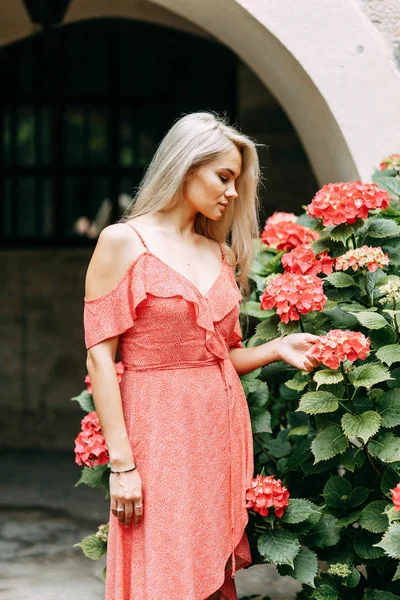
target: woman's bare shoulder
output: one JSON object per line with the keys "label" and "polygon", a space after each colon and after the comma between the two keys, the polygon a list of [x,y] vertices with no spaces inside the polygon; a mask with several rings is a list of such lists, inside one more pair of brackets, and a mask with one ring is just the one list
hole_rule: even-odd
{"label": "woman's bare shoulder", "polygon": [[101,231],[87,270],[85,285],[85,299],[91,299],[96,298],[105,294],[114,288],[122,278],[131,264],[134,262],[141,251],[140,243],[131,228],[123,223],[116,223],[106,227]]}

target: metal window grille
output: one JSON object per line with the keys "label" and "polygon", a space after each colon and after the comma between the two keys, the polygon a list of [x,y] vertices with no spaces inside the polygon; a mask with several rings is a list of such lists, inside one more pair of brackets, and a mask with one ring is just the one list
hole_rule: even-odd
{"label": "metal window grille", "polygon": [[49,30],[3,48],[0,54],[0,74],[3,87],[0,104],[0,246],[6,247],[91,245],[102,227],[118,218],[128,204],[160,140],[180,114],[198,110],[213,110],[225,113],[231,120],[236,120],[236,57],[227,49],[213,41],[150,24],[114,19],[82,22]]}

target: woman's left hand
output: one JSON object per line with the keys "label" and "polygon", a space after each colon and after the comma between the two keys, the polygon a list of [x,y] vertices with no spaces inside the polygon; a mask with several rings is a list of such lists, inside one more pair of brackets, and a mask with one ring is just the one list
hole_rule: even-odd
{"label": "woman's left hand", "polygon": [[319,361],[314,357],[310,353],[314,343],[318,341],[319,337],[315,335],[307,333],[295,333],[275,340],[278,355],[279,359],[284,361],[293,366],[299,369],[307,371],[311,371],[319,365]]}

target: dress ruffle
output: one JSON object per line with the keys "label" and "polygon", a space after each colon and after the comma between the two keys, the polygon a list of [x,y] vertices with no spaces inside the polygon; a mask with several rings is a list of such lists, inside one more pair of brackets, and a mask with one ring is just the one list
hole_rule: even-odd
{"label": "dress ruffle", "polygon": [[[137,308],[150,295],[163,298],[180,297],[191,303],[194,307],[197,324],[206,331],[206,346],[211,353],[220,358],[228,358],[227,348],[241,341],[240,325],[236,325],[232,341],[228,346],[219,333],[216,324],[223,320],[225,316],[235,309],[242,298],[242,294],[236,284],[233,273],[225,262],[222,268],[226,269],[235,284],[227,290],[220,285],[221,292],[213,284],[210,295],[203,296],[184,276],[178,283],[174,278],[160,274],[164,267],[168,270],[167,265],[158,260],[152,253],[145,251],[132,263],[115,287],[101,296],[93,299],[84,298],[84,320],[85,344],[86,350],[106,339],[122,334],[133,326],[137,316]],[[209,299],[214,293],[217,297],[217,301],[210,303]],[[156,262],[156,269],[152,270],[149,262]],[[158,270],[159,276],[153,274]]]}

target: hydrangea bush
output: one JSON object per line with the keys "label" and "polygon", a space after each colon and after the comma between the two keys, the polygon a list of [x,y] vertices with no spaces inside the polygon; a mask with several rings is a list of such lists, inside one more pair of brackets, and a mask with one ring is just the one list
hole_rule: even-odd
{"label": "hydrangea bush", "polygon": [[[371,183],[352,182],[324,185],[301,214],[276,212],[267,221],[257,244],[257,250],[250,276],[252,284],[251,298],[241,309],[250,316],[251,334],[242,344],[247,348],[302,330],[320,336],[312,351],[321,365],[311,373],[297,370],[280,360],[241,377],[251,414],[254,444],[255,475],[245,497],[250,519],[246,529],[252,551],[253,564],[273,562],[281,575],[290,575],[302,584],[297,600],[394,600],[400,596],[400,246],[400,155],[393,155],[382,161]],[[87,388],[75,399],[88,414],[82,421],[82,429],[75,441],[76,463],[83,468],[79,483],[102,488],[109,497],[108,481],[110,469],[107,450],[94,409],[89,376],[85,377]],[[107,550],[107,524],[102,524],[98,531],[77,544],[89,558],[100,558]],[[118,362],[115,369],[120,380],[124,367]]]}
{"label": "hydrangea bush", "polygon": [[[257,252],[250,276],[253,283],[251,297],[242,310],[250,316],[253,334],[243,345],[251,347],[288,334],[304,331],[320,336],[312,351],[321,363],[312,373],[297,370],[283,362],[273,363],[242,377],[252,419],[256,476],[248,493],[249,523],[247,527],[254,563],[270,562],[276,564],[280,575],[291,575],[303,585],[297,599],[336,600],[393,600],[400,597],[400,259],[400,183],[398,154],[381,162],[371,184],[363,184],[359,181],[325,185],[315,196],[300,216],[276,212],[267,220],[257,245]],[[287,491],[287,505],[276,509],[270,497],[266,501],[258,478],[276,478]]]}

